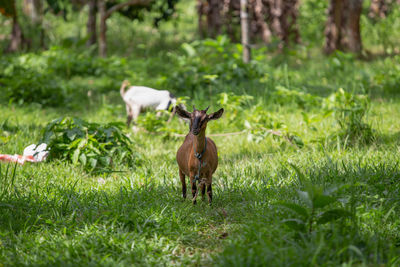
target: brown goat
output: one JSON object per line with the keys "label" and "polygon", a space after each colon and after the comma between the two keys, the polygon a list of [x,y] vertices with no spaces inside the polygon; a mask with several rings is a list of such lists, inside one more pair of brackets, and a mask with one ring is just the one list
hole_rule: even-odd
{"label": "brown goat", "polygon": [[176,113],[182,118],[190,120],[190,130],[180,148],[178,149],[176,157],[179,168],[179,174],[182,185],[182,190],[183,198],[186,198],[186,185],[185,176],[189,176],[192,190],[193,204],[196,204],[196,200],[198,193],[196,181],[199,181],[199,186],[201,190],[203,201],[206,187],[209,204],[212,202],[212,176],[218,165],[218,161],[217,148],[215,144],[211,139],[206,137],[205,133],[208,121],[218,119],[222,116],[224,109],[221,109],[214,113],[207,115],[208,108],[204,110],[197,110],[193,105],[193,112],[191,113],[176,106]]}

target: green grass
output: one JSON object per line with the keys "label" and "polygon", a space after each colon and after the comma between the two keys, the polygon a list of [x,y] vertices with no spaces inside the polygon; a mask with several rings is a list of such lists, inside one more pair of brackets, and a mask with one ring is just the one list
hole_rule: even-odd
{"label": "green grass", "polygon": [[[247,141],[246,135],[213,138],[219,147],[220,165],[214,177],[214,201],[211,207],[201,201],[194,207],[190,200],[182,201],[175,154],[182,139],[176,138],[165,140],[161,136],[142,133],[129,133],[134,142],[133,148],[143,155],[144,163],[133,170],[119,165],[115,168],[124,172],[92,175],[87,174],[79,167],[60,161],[20,166],[1,164],[0,262],[6,265],[177,265],[255,265],[294,266],[314,264],[326,266],[376,264],[398,265],[399,245],[399,194],[398,127],[395,123],[400,111],[400,105],[397,100],[373,102],[369,120],[378,131],[378,141],[368,146],[345,147],[342,143],[324,145],[312,142],[313,137],[324,137],[335,130],[333,118],[328,118],[314,125],[322,130],[314,134],[304,125],[298,108],[292,106],[288,108],[265,105],[273,113],[279,113],[283,121],[304,138],[306,146],[300,150],[269,137],[257,143]],[[300,203],[295,190],[304,188],[289,162],[297,165],[311,182],[326,189],[335,186],[340,188],[335,194],[340,200],[337,205],[354,211],[355,218],[317,227],[311,234],[302,234],[289,229],[281,222],[292,213],[273,204],[282,200]],[[7,122],[6,128],[12,135],[10,141],[2,147],[1,152],[18,153],[27,145],[39,139],[41,128],[51,119],[71,112],[61,109],[38,109],[34,106],[25,108],[12,105],[0,110]],[[121,103],[106,103],[95,109],[74,114],[93,121],[105,121],[124,120],[125,115]],[[184,134],[187,126],[175,119],[171,125]],[[209,132],[216,132],[213,128],[219,129],[226,122],[210,122]],[[118,112],[111,110],[108,105],[113,106]]]}
{"label": "green grass", "polygon": [[[140,123],[155,127],[154,132],[123,130],[132,140],[132,148],[141,158],[133,168],[115,161],[114,172],[90,174],[78,165],[58,160],[35,164],[19,165],[0,163],[0,266],[147,266],[151,265],[218,266],[400,266],[400,180],[399,153],[400,138],[399,57],[390,54],[363,60],[347,54],[321,55],[320,40],[312,40],[312,33],[324,23],[320,13],[317,24],[302,27],[305,44],[279,54],[270,47],[254,50],[254,69],[242,68],[234,58],[239,51],[224,52],[223,65],[213,61],[221,54],[211,50],[198,57],[188,57],[180,44],[193,38],[195,16],[181,16],[176,29],[169,21],[156,33],[128,22],[117,16],[110,19],[110,36],[121,36],[110,40],[110,58],[100,59],[82,51],[83,47],[63,48],[49,52],[4,56],[0,61],[0,87],[3,73],[22,65],[26,68],[17,73],[15,83],[24,78],[24,71],[43,73],[56,83],[44,95],[61,86],[68,91],[63,104],[50,107],[39,103],[21,103],[0,94],[0,153],[21,153],[25,147],[40,140],[44,126],[53,119],[63,116],[76,116],[91,122],[103,123],[116,121],[125,122],[126,114],[118,89],[123,79],[128,78],[133,83],[172,90],[177,96],[189,96],[185,104],[204,108],[209,105],[212,112],[223,106],[226,111],[221,119],[209,123],[207,134],[243,131],[240,135],[212,137],[218,146],[219,166],[213,178],[213,203],[211,207],[201,199],[195,207],[189,199],[183,200],[175,154],[183,139],[167,133],[186,133],[188,126],[175,117],[170,124],[152,125],[153,113],[142,114]],[[322,103],[339,88],[357,94],[368,94],[370,106],[364,122],[371,126],[373,137],[369,143],[346,139],[333,115],[328,114]],[[309,183],[322,190],[334,200],[316,213],[339,208],[350,212],[350,217],[319,225],[313,224],[312,231],[292,230],[284,220],[298,218],[296,213],[279,205],[283,201],[307,207],[297,191],[306,191]],[[369,51],[380,49],[377,39],[389,31],[382,21],[369,37],[367,30],[374,26],[364,17],[363,37]],[[61,45],[65,29],[80,29],[86,20],[80,16],[77,21],[55,24],[54,44]],[[301,148],[280,137],[265,134],[264,127],[300,137],[305,145]],[[301,10],[304,26],[313,16],[313,1],[306,1]],[[386,41],[385,48],[389,53],[393,43],[399,45],[394,33]],[[222,75],[208,84],[202,75],[218,73]],[[193,68],[198,76],[180,81]],[[279,88],[287,89],[292,93],[278,95]],[[222,92],[232,93],[224,103]],[[388,19],[394,25],[400,22],[393,16]],[[194,89],[177,87],[186,83]],[[29,86],[20,86],[29,93]],[[231,79],[223,76],[238,74]],[[225,44],[228,49],[236,46]]]}

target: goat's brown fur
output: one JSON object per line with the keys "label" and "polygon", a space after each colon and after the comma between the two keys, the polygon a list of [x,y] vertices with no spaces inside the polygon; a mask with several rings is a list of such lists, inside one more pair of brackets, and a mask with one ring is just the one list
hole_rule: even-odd
{"label": "goat's brown fur", "polygon": [[196,203],[197,193],[197,188],[195,178],[198,172],[199,166],[199,159],[195,157],[195,152],[200,153],[204,150],[206,141],[207,143],[206,149],[201,159],[202,165],[200,171],[200,186],[203,200],[207,186],[207,193],[209,204],[212,202],[212,176],[218,165],[218,159],[217,148],[213,140],[206,138],[205,133],[208,121],[211,120],[220,118],[224,111],[223,109],[208,115],[206,113],[208,108],[205,110],[195,110],[191,113],[178,107],[176,109],[177,114],[181,117],[190,120],[190,130],[180,148],[178,149],[176,157],[179,168],[179,173],[182,186],[182,190],[183,198],[186,198],[186,185],[185,176],[189,176],[194,204]]}

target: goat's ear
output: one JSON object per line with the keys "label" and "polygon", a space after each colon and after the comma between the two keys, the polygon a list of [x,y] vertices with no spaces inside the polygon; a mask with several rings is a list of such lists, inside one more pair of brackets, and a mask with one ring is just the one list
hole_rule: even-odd
{"label": "goat's ear", "polygon": [[191,114],[187,111],[183,109],[178,105],[176,107],[175,105],[176,112],[178,115],[179,116],[182,118],[186,119],[190,119],[191,118]]}
{"label": "goat's ear", "polygon": [[224,109],[222,108],[216,112],[209,114],[208,117],[209,120],[214,120],[219,119],[222,115],[224,111]]}

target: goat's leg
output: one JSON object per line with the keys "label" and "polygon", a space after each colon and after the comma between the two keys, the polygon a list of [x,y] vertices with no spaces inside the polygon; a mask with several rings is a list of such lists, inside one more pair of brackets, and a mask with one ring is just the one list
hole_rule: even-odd
{"label": "goat's leg", "polygon": [[212,199],[212,186],[210,181],[208,184],[207,182],[207,193],[209,204],[210,205],[211,205]]}
{"label": "goat's leg", "polygon": [[179,174],[182,186],[182,193],[184,200],[186,197],[186,186],[185,175],[179,168]]}
{"label": "goat's leg", "polygon": [[132,116],[133,117],[131,109],[129,105],[126,105],[127,117],[127,126],[128,128],[132,120]]}
{"label": "goat's leg", "polygon": [[205,183],[202,183],[200,186],[202,197],[203,202],[205,198],[205,196],[206,187]]}
{"label": "goat's leg", "polygon": [[193,204],[196,204],[196,196],[197,192],[196,179],[195,181],[194,177],[190,177],[190,181],[192,190]]}
{"label": "goat's leg", "polygon": [[134,120],[136,120],[140,113],[141,108],[140,105],[134,104],[136,105],[132,105],[131,108],[131,113]]}

